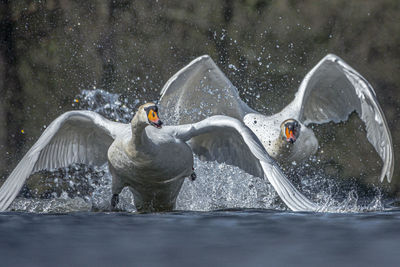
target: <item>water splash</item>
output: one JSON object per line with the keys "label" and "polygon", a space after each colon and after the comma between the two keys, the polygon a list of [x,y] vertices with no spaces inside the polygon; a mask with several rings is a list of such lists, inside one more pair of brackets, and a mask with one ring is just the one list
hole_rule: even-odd
{"label": "water splash", "polygon": [[221,164],[216,162],[204,162],[195,157],[195,168],[198,178],[193,182],[186,179],[177,200],[177,209],[184,210],[206,211],[219,209],[236,208],[252,208],[275,209],[280,209],[284,208],[279,203],[279,198],[272,186],[269,182],[261,178],[250,175],[239,168],[225,164]]}
{"label": "water splash", "polygon": [[[287,210],[269,182],[261,178],[252,176],[237,167],[215,162],[204,162],[195,157],[195,170],[198,178],[194,181],[185,180],[177,200],[176,209],[181,210],[207,211],[220,209],[241,208],[249,208]],[[112,178],[106,165],[90,168],[80,165],[76,165],[51,172],[41,173],[39,179],[46,180],[46,186],[51,186],[54,191],[50,194],[43,194],[39,197],[19,197],[12,204],[8,210],[45,213],[83,211],[110,211],[111,185]],[[341,213],[346,212],[380,211],[384,209],[382,191],[378,188],[366,198],[360,198],[360,192],[365,188],[360,188],[355,184],[346,184],[324,174],[318,166],[318,160],[314,157],[309,162],[282,167],[288,176],[304,194],[320,205],[320,211]],[[74,102],[78,104],[78,108],[90,110],[97,112],[108,119],[127,123],[131,120],[140,101],[129,102],[127,97],[107,92],[99,89],[93,90],[83,90]],[[120,211],[136,212],[132,194],[126,187],[120,195],[120,202],[117,207]],[[316,163],[315,167],[310,166],[312,162]],[[31,192],[25,195],[35,195]],[[168,119],[173,122],[173,117]]]}
{"label": "water splash", "polygon": [[134,100],[133,102],[129,101],[128,97],[118,94],[111,93],[100,89],[95,89],[93,90],[82,90],[80,95],[77,96],[78,104],[78,108],[88,110],[94,111],[111,120],[120,122],[127,123],[131,120],[140,102],[138,99]]}

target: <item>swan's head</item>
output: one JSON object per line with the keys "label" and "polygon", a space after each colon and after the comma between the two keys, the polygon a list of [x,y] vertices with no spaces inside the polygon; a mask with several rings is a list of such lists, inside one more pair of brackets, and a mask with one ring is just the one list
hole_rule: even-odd
{"label": "swan's head", "polygon": [[296,141],[300,134],[301,125],[300,124],[297,120],[293,119],[286,119],[281,125],[281,135],[283,139],[286,139],[286,141],[293,144]]}
{"label": "swan's head", "polygon": [[159,118],[158,111],[158,107],[153,103],[147,103],[139,107],[137,114],[139,121],[144,122],[157,128],[161,128],[163,123]]}

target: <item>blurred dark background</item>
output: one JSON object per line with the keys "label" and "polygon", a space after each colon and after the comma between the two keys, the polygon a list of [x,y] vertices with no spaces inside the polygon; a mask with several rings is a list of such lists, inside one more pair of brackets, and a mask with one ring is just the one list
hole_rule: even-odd
{"label": "blurred dark background", "polygon": [[[373,86],[388,121],[394,142],[395,156],[399,156],[400,139],[399,135],[400,67],[400,2],[395,0],[335,1],[272,1],[250,0],[234,1],[230,0],[140,1],[81,1],[63,0],[33,1],[3,1],[0,5],[0,181],[5,179],[48,124],[63,112],[77,108],[73,100],[84,89],[100,88],[112,92],[125,94],[131,101],[138,99],[142,102],[158,99],[160,90],[169,77],[197,56],[208,53],[238,88],[242,97],[252,107],[266,114],[278,111],[291,101],[302,78],[314,65],[328,53],[334,53],[342,58],[365,77]],[[396,166],[391,188],[392,192],[400,192],[400,168]],[[359,168],[363,168],[369,163],[360,163]]]}

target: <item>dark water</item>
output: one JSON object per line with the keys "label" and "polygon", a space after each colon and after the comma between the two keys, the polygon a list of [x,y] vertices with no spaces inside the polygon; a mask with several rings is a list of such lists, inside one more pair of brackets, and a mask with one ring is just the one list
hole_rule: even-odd
{"label": "dark water", "polygon": [[400,230],[400,210],[379,213],[331,214],[298,213],[264,210],[234,210],[232,211],[197,212],[181,212],[150,214],[112,213],[80,213],[60,214],[0,213],[0,257],[2,266],[170,266],[309,266],[399,266]]}

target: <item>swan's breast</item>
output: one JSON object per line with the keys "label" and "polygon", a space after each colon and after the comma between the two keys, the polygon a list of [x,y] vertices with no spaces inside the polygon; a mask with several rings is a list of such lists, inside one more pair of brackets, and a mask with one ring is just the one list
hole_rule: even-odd
{"label": "swan's breast", "polygon": [[135,163],[133,162],[132,158],[126,151],[126,145],[123,139],[116,139],[111,145],[108,150],[108,155],[107,153],[109,165],[110,163],[118,173],[121,176],[125,176],[134,172],[135,167]]}
{"label": "swan's breast", "polygon": [[130,139],[117,139],[110,147],[108,153],[109,162],[114,168],[120,178],[128,183],[132,182],[149,183],[160,183],[174,179],[184,178],[188,176],[192,173],[193,161],[193,154],[191,149],[186,143],[176,139],[161,129],[157,129],[153,127],[146,127],[146,138],[140,148],[136,149],[129,145]]}

